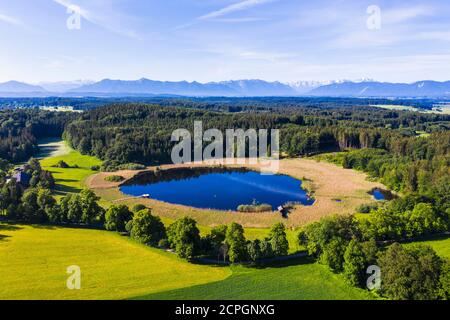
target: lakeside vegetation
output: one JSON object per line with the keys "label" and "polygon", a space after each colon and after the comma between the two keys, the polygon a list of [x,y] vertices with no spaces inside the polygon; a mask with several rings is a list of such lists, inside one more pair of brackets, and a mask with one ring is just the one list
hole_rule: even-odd
{"label": "lakeside vegetation", "polygon": [[[279,162],[279,173],[291,176],[305,182],[301,185],[314,193],[315,204],[308,206],[296,205],[290,211],[288,219],[283,218],[281,214],[275,214],[271,212],[234,212],[196,208],[158,201],[153,199],[135,198],[128,198],[118,189],[118,183],[109,183],[103,179],[110,174],[101,172],[90,177],[86,180],[87,186],[96,192],[103,199],[113,202],[118,200],[122,203],[132,206],[138,203],[143,204],[153,209],[154,214],[166,219],[174,220],[186,215],[196,219],[201,226],[214,226],[218,224],[227,224],[234,221],[248,228],[267,228],[277,222],[283,222],[289,229],[298,227],[332,214],[346,214],[354,211],[362,204],[375,203],[375,199],[367,192],[375,188],[387,188],[380,183],[368,181],[365,174],[352,170],[346,170],[335,165],[308,159],[284,159]],[[172,169],[188,171],[192,173],[197,171],[195,166],[187,165],[164,165],[148,168],[149,174],[156,171],[155,179],[170,179],[172,175]],[[130,179],[131,183],[141,180],[132,178],[135,173],[124,170],[114,173]],[[251,170],[258,170],[258,166],[245,166]],[[336,197],[341,201],[335,201]]]}
{"label": "lakeside vegetation", "polygon": [[270,204],[264,204],[255,203],[255,202],[251,204],[242,204],[237,207],[237,211],[242,212],[270,212],[274,210]]}

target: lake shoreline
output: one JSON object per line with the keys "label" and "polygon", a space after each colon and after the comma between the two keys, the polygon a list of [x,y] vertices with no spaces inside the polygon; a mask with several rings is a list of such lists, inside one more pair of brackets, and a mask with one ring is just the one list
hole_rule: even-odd
{"label": "lake shoreline", "polygon": [[[363,204],[376,202],[367,192],[377,187],[387,188],[380,183],[368,181],[366,174],[352,170],[344,169],[333,164],[302,158],[280,160],[280,173],[307,182],[302,186],[314,195],[315,203],[310,206],[296,206],[291,212],[288,219],[284,219],[281,215],[272,212],[252,213],[203,209],[168,203],[152,199],[128,199],[119,202],[128,205],[142,204],[152,208],[153,213],[166,219],[175,220],[183,216],[189,216],[196,219],[201,225],[210,226],[233,222],[241,223],[244,227],[259,228],[267,228],[277,222],[283,222],[289,227],[295,228],[334,214],[350,214],[355,212],[357,207]],[[108,201],[116,202],[126,196],[119,190],[119,186],[128,181],[136,175],[148,171],[165,170],[173,168],[208,167],[214,166],[214,164],[196,163],[176,164],[171,164],[149,167],[143,170],[123,170],[115,172],[101,172],[88,177],[85,182],[88,187],[95,191],[97,195]],[[246,168],[252,170],[261,170],[260,166],[248,164],[229,165],[230,168]],[[121,182],[114,182],[106,181],[105,178],[111,175],[120,175],[126,179]],[[333,201],[337,198],[341,199],[341,202]]]}

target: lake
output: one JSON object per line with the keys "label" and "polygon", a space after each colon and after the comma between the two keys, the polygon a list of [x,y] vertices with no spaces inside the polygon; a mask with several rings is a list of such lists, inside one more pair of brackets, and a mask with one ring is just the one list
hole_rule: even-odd
{"label": "lake", "polygon": [[240,169],[210,168],[182,168],[154,172],[147,172],[140,174],[120,187],[122,193],[133,196],[140,196],[148,193],[152,199],[199,208],[225,210],[236,210],[239,205],[244,204],[261,203],[270,204],[274,210],[287,202],[296,202],[305,205],[312,205],[314,200],[309,197],[306,190],[302,189],[302,181],[285,175],[263,175],[257,172]]}
{"label": "lake", "polygon": [[391,192],[390,191],[378,188],[375,188],[369,192],[374,198],[374,199],[378,201],[382,201],[386,200],[388,201],[396,198],[396,196]]}

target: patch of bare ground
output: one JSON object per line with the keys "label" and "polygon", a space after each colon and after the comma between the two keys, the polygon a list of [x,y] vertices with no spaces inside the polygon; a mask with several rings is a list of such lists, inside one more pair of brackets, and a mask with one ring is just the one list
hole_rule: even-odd
{"label": "patch of bare ground", "polygon": [[[236,222],[250,228],[266,228],[281,220],[289,227],[301,226],[329,215],[354,213],[357,207],[364,203],[369,203],[375,201],[367,192],[376,187],[385,187],[379,183],[368,181],[367,176],[363,173],[348,169],[344,169],[333,164],[307,159],[284,159],[279,162],[279,173],[289,175],[303,181],[303,186],[312,193],[316,202],[310,206],[298,206],[289,214],[289,218],[284,220],[278,212],[268,213],[244,213],[232,211],[225,211],[202,209],[167,203],[151,199],[131,199],[119,191],[120,182],[109,182],[104,179],[109,175],[119,175],[127,179],[142,171],[133,171],[127,170],[110,173],[99,173],[90,177],[86,181],[87,186],[92,189],[105,200],[123,203],[131,205],[140,203],[152,208],[155,214],[168,219],[176,219],[183,216],[189,216],[197,220],[200,225],[211,226]],[[204,162],[178,165],[165,165],[157,167],[150,167],[146,170],[167,170],[178,167],[194,167],[205,166]],[[241,165],[227,165],[231,167],[245,167],[257,170],[261,169],[260,165],[247,164]]]}

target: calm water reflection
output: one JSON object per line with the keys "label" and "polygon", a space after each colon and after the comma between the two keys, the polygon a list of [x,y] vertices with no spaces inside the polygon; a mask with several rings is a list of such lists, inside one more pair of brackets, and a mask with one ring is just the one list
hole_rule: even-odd
{"label": "calm water reflection", "polygon": [[275,209],[279,206],[291,201],[298,202],[304,205],[311,205],[314,201],[308,197],[307,191],[301,188],[302,181],[285,175],[263,175],[257,172],[240,169],[208,168],[182,168],[155,172],[147,172],[139,175],[125,185],[120,186],[120,190],[127,195],[138,196],[145,194],[149,194],[151,198],[166,202],[185,205],[200,208],[207,208],[225,210],[235,210],[240,204],[250,204],[254,201],[269,204]]}

